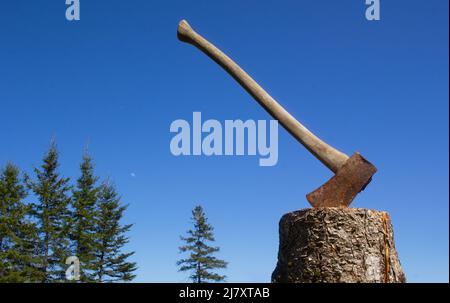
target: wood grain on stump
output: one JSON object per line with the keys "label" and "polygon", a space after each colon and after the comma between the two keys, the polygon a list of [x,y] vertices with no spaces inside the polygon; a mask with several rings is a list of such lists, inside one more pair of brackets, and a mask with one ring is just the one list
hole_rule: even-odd
{"label": "wood grain on stump", "polygon": [[278,256],[278,263],[272,275],[272,282],[296,283],[307,282],[379,282],[385,283],[406,282],[405,276],[402,270],[395,247],[392,224],[389,215],[385,212],[356,208],[312,208],[289,213],[283,216],[279,225],[280,242]]}

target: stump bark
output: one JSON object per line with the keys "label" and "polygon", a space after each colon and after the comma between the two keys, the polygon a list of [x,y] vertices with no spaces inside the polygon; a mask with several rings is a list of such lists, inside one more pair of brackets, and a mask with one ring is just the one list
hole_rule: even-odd
{"label": "stump bark", "polygon": [[272,275],[272,282],[290,283],[315,282],[379,282],[384,283],[407,282],[404,274],[395,248],[392,224],[388,213],[379,211],[357,208],[314,208],[292,212],[284,215],[281,219],[279,225],[280,240],[277,265]]}

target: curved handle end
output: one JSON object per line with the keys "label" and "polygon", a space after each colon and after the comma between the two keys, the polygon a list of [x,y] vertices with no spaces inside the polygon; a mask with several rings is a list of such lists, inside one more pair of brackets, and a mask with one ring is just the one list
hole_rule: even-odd
{"label": "curved handle end", "polygon": [[191,27],[187,21],[183,19],[179,23],[177,31],[177,36],[179,40],[184,42],[188,42],[192,39],[190,39],[190,35],[192,32],[193,31]]}

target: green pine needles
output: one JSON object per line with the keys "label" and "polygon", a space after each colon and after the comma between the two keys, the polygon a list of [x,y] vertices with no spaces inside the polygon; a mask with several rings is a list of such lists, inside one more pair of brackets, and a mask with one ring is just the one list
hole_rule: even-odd
{"label": "green pine needles", "polygon": [[31,207],[22,202],[28,195],[18,168],[9,162],[0,172],[0,282],[13,282],[17,283],[41,280],[42,278],[38,269],[39,261],[37,254],[35,254],[37,246],[37,230],[35,225],[31,223]]}
{"label": "green pine needles", "polygon": [[34,171],[36,177],[34,181],[27,177],[27,183],[28,187],[36,197],[34,201],[30,204],[32,220],[37,229],[36,248],[36,258],[39,259],[38,270],[40,278],[37,282],[55,282],[64,280],[65,270],[65,259],[71,255],[69,248],[69,220],[71,215],[69,210],[71,186],[69,184],[69,178],[61,177],[58,171],[58,154],[55,143],[53,143],[44,157],[43,162],[40,168],[35,168]]}
{"label": "green pine needles", "polygon": [[137,268],[136,263],[127,261],[129,257],[135,253],[133,252],[124,253],[121,249],[129,240],[125,235],[133,225],[123,225],[119,224],[128,205],[121,205],[120,198],[117,193],[114,186],[107,181],[101,185],[99,192],[98,208],[95,243],[96,250],[93,265],[95,269],[94,274],[94,279],[99,282],[132,281],[135,277],[134,272]]}
{"label": "green pine needles", "polygon": [[[95,173],[93,161],[88,153],[84,153],[80,166],[80,172],[75,182],[61,174],[59,170],[59,155],[56,145],[52,143],[43,158],[41,165],[33,169],[32,177],[24,174],[12,163],[7,163],[4,167],[0,167],[0,282],[25,283],[33,282],[48,283],[76,282],[80,283],[105,282],[126,282],[133,281],[137,267],[136,263],[129,260],[135,252],[125,250],[129,240],[127,235],[133,224],[121,224],[128,206],[123,204],[114,184],[108,180],[102,182]],[[227,262],[214,257],[220,248],[210,244],[215,241],[213,226],[209,224],[201,206],[196,206],[192,212],[193,228],[187,231],[187,237],[180,237],[184,243],[178,250],[188,255],[177,262],[180,271],[190,273],[189,279],[195,283],[220,282],[227,278],[218,271],[227,267]],[[80,277],[78,281],[68,281],[66,275],[68,267],[66,260],[74,255],[79,262]]]}
{"label": "green pine needles", "polygon": [[114,186],[109,182],[98,183],[99,178],[95,175],[92,160],[88,154],[84,154],[80,168],[80,174],[74,187],[70,183],[70,179],[62,176],[58,170],[59,164],[58,160],[59,156],[56,146],[53,142],[44,157],[40,167],[34,169],[34,179],[27,176],[22,177],[18,168],[10,163],[0,170],[0,282],[66,282],[66,259],[71,256],[76,256],[80,262],[80,282],[121,282],[132,281],[135,277],[136,263],[128,260],[135,252],[122,252],[129,240],[126,234],[133,225],[121,225],[127,206],[122,204]]}
{"label": "green pine needles", "polygon": [[227,267],[227,262],[214,257],[214,253],[220,251],[219,247],[208,246],[208,242],[214,242],[215,240],[213,228],[208,222],[202,207],[197,205],[192,212],[192,218],[194,225],[193,229],[188,230],[187,237],[180,237],[186,244],[178,248],[181,253],[188,252],[189,256],[178,261],[179,271],[187,271],[192,274],[188,277],[195,283],[220,282],[225,280],[226,276],[218,274],[215,270],[218,269],[223,269]]}

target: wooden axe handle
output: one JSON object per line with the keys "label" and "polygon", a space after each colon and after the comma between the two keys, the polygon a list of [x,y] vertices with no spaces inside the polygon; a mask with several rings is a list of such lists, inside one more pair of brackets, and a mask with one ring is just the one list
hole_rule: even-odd
{"label": "wooden axe handle", "polygon": [[195,46],[221,66],[273,117],[290,133],[318,159],[331,170],[336,173],[339,168],[350,158],[347,155],[335,149],[320,139],[312,133],[289,113],[260,86],[241,68],[231,59],[211,43],[195,32],[184,19],[179,24],[177,34],[179,40],[189,43]]}

